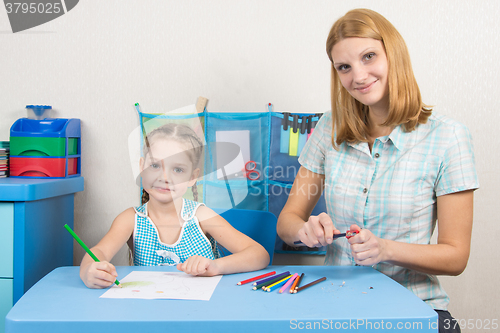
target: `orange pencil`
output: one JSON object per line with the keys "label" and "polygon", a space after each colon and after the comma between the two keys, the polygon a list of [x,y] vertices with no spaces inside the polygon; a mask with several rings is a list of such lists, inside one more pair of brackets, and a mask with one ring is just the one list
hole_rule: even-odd
{"label": "orange pencil", "polygon": [[297,284],[295,286],[295,290],[298,289],[301,281],[304,276],[304,274],[303,272],[297,280]]}
{"label": "orange pencil", "polygon": [[301,276],[298,276],[293,283],[289,291],[290,293],[294,293],[293,292],[295,289],[300,279],[300,277],[305,273],[302,273]]}

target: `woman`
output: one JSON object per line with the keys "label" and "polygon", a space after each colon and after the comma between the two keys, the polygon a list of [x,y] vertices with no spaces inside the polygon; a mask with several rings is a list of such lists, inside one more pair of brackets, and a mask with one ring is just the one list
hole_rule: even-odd
{"label": "woman", "polygon": [[[459,275],[465,268],[469,257],[473,210],[473,191],[479,186],[475,169],[471,137],[465,126],[444,116],[436,115],[430,107],[423,104],[410,62],[409,54],[403,39],[394,27],[381,14],[365,9],[357,9],[349,12],[334,24],[327,39],[327,52],[332,64],[331,100],[333,109],[322,117],[299,158],[301,165],[288,200],[278,220],[278,234],[289,246],[299,241],[310,247],[327,246],[325,263],[331,265],[364,265],[373,266],[408,288],[438,312],[441,332],[448,328],[459,328],[447,310],[449,299],[435,275]],[[309,216],[324,190],[329,214]],[[333,239],[333,235],[349,230],[360,231],[357,235],[349,239]],[[437,244],[429,244],[437,220],[438,229]]]}

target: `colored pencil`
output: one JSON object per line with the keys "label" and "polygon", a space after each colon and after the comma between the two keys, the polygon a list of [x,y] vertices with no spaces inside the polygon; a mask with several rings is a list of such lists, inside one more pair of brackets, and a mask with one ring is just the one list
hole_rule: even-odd
{"label": "colored pencil", "polygon": [[[64,226],[67,230],[73,237],[82,247],[92,258],[94,261],[99,262],[101,261],[91,252],[91,251],[86,245],[76,234],[66,223]],[[117,279],[116,279],[114,283],[119,287],[122,288],[122,287]]]}
{"label": "colored pencil", "polygon": [[279,293],[283,293],[283,291],[287,289],[293,282],[298,276],[298,274],[296,273],[289,279],[288,279],[286,283],[280,288]]}
{"label": "colored pencil", "polygon": [[322,277],[324,278],[321,278],[310,283],[299,288],[294,291],[294,293],[298,293],[298,292],[303,290],[314,285],[323,281],[326,280],[326,277]]}
{"label": "colored pencil", "polygon": [[[340,233],[342,234],[337,234],[333,235],[333,239],[336,239],[341,237],[345,237],[346,235],[346,233]],[[294,245],[305,245],[300,241],[296,241],[295,240]]]}
{"label": "colored pencil", "polygon": [[286,272],[279,275],[280,276],[273,277],[273,279],[266,281],[257,285],[253,287],[253,290],[264,289],[268,286],[282,279],[291,274],[288,272]]}
{"label": "colored pencil", "polygon": [[270,292],[275,290],[279,288],[285,284],[292,276],[293,275],[289,275],[289,276],[282,280],[277,283],[274,284],[274,285],[267,288],[266,289],[267,292]]}
{"label": "colored pencil", "polygon": [[274,283],[263,288],[266,292],[267,291],[272,288],[278,285],[282,285],[286,281],[292,276],[291,274],[282,279]]}
{"label": "colored pencil", "polygon": [[290,272],[288,271],[281,273],[277,275],[264,279],[254,282],[253,285],[258,285],[274,279],[277,278],[290,274]]}
{"label": "colored pencil", "polygon": [[237,285],[241,285],[261,279],[275,274],[277,272],[273,271],[271,272],[254,277],[249,279],[238,282]]}
{"label": "colored pencil", "polygon": [[304,276],[304,274],[303,272],[297,280],[297,284],[295,286],[295,290],[298,289],[301,281]]}
{"label": "colored pencil", "polygon": [[295,289],[302,275],[303,277],[304,273],[302,273],[301,276],[297,276],[297,277],[294,281],[290,288],[289,292],[292,293]]}

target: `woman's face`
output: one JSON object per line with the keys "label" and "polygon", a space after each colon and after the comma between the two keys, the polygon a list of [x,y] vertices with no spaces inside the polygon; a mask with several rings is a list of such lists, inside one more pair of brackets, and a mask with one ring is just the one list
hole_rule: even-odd
{"label": "woman's face", "polygon": [[373,109],[388,110],[389,102],[388,75],[388,64],[384,46],[381,41],[370,38],[345,38],[333,46],[331,53],[335,68],[343,86],[355,99]]}

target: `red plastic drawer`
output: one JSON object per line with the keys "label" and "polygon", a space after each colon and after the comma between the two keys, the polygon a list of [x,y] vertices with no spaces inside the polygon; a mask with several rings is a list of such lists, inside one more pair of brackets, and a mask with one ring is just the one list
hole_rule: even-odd
{"label": "red plastic drawer", "polygon": [[[10,157],[10,176],[15,177],[17,176],[22,177],[66,177],[66,158],[46,158],[24,157]],[[73,175],[77,173],[77,158],[70,158],[68,161],[68,175]]]}

